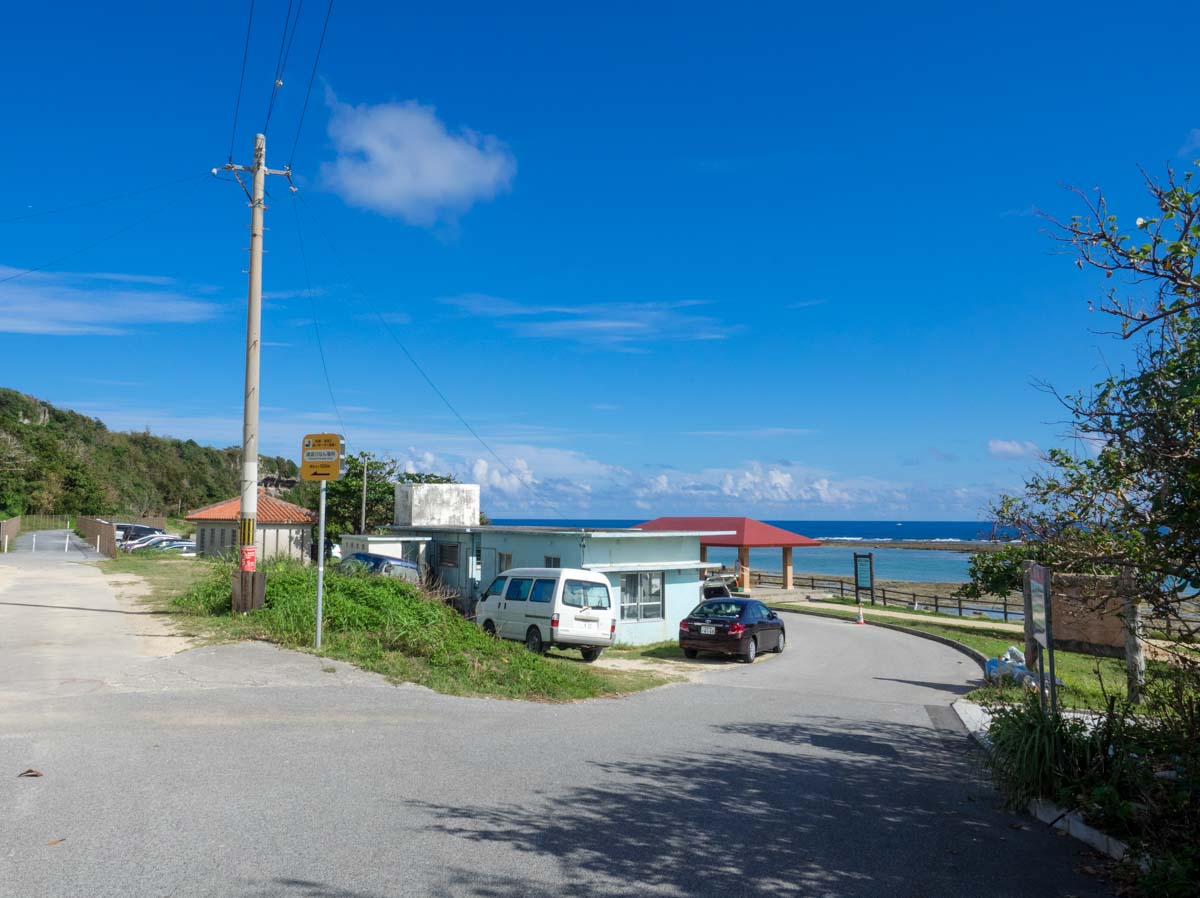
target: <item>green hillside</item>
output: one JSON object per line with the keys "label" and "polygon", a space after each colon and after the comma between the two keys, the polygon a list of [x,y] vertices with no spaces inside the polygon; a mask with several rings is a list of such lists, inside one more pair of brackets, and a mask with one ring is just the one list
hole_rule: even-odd
{"label": "green hillside", "polygon": [[[112,432],[99,420],[54,407],[31,396],[0,387],[0,513],[7,515],[26,513],[159,514],[174,513],[235,496],[239,489],[240,447],[218,449],[202,446],[194,441],[155,436],[150,434]],[[277,473],[285,477],[296,477],[297,465],[288,459],[261,457],[260,475]]]}

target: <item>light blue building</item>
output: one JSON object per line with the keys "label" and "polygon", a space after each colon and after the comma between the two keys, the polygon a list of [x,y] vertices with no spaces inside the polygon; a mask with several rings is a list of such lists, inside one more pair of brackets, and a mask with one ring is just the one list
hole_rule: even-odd
{"label": "light blue building", "polygon": [[619,609],[616,639],[621,644],[648,644],[677,638],[678,623],[697,605],[705,570],[720,565],[701,561],[700,537],[708,531],[643,531],[620,528],[566,528],[510,526],[480,526],[477,485],[397,484],[397,522],[389,529],[391,536],[371,537],[371,551],[389,555],[390,542],[421,542],[423,567],[459,598],[464,611],[471,614],[478,598],[500,572],[514,567],[560,567],[581,568],[604,573],[610,581],[614,602]]}

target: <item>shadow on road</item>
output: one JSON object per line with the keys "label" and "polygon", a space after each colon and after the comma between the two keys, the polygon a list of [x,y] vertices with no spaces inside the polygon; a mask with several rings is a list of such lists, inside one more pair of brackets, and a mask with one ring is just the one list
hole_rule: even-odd
{"label": "shadow on road", "polygon": [[947,692],[959,695],[964,695],[979,687],[981,680],[973,684],[947,683],[888,677],[873,677],[874,680],[912,685],[942,692]]}
{"label": "shadow on road", "polygon": [[56,610],[64,610],[142,616],[167,616],[177,613],[173,611],[161,610],[129,611],[120,609],[113,609],[89,607],[12,602],[0,602],[0,605],[18,607],[36,608]]}
{"label": "shadow on road", "polygon": [[965,739],[922,728],[815,718],[793,724],[760,723],[717,728],[724,733],[752,737],[766,747],[579,765],[579,786],[568,792],[498,807],[455,807],[416,803],[433,817],[432,828],[479,845],[500,844],[529,855],[531,870],[543,873],[528,880],[482,875],[466,868],[450,872],[456,885],[450,892],[492,898],[558,894],[636,896],[651,894],[770,896],[789,894],[805,896],[1098,894],[1095,884],[1073,873],[1063,843],[1039,831],[1016,833],[968,752]]}

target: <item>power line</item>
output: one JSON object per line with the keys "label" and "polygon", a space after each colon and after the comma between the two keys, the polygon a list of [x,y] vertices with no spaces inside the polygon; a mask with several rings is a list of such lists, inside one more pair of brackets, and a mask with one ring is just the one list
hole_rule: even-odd
{"label": "power line", "polygon": [[60,256],[54,258],[40,265],[26,269],[0,279],[0,284],[9,282],[50,268],[68,259],[72,258],[126,233],[175,205],[173,200],[166,204],[139,218],[125,226],[98,239]]}
{"label": "power line", "polygon": [[313,324],[319,352],[319,356],[331,404],[338,419],[342,435],[350,442],[343,419],[335,398],[324,349],[317,312],[316,304],[312,293],[310,271],[305,248],[298,206],[293,193],[292,207],[295,216],[297,236],[305,279],[305,291],[309,301]]}
{"label": "power line", "polygon": [[234,112],[228,161],[232,161],[234,146],[246,71],[254,10],[254,0],[250,1],[249,12],[238,91]]}
{"label": "power line", "polygon": [[[268,128],[273,109],[279,90],[282,85],[282,78],[286,64],[287,53],[290,53],[290,44],[288,40],[289,28],[292,18],[293,0],[289,0],[288,8],[282,30],[280,46],[275,71],[275,76],[263,130],[263,134],[267,133]],[[297,23],[299,18],[299,9],[297,9]],[[294,36],[294,27],[292,32]]]}
{"label": "power line", "polygon": [[49,209],[36,211],[0,220],[0,224],[10,223],[47,215],[55,214],[103,204],[156,191],[190,181],[209,177],[205,174],[192,175],[167,182],[123,193]]}
{"label": "power line", "polygon": [[385,330],[423,379],[454,416],[478,443],[495,459],[508,474],[516,479],[538,501],[560,513],[560,510],[556,504],[540,495],[526,480],[516,473],[476,431],[435,383],[390,326],[386,319],[378,310],[358,283],[349,267],[342,258],[331,238],[304,201],[303,195],[297,192],[296,197],[302,201],[335,257],[346,273],[354,289],[361,297],[367,307],[378,319]]}
{"label": "power line", "polygon": [[303,125],[313,86],[333,6],[333,0],[329,0],[327,10],[309,80],[291,151],[289,154],[287,168],[291,168]]}

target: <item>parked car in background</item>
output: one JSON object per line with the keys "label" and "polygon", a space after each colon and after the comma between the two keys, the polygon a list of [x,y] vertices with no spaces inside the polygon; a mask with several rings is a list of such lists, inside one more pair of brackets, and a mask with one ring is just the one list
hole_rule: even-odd
{"label": "parked car in background", "polygon": [[161,532],[145,536],[139,539],[133,540],[128,540],[120,546],[124,551],[129,552],[135,551],[139,549],[152,547],[158,543],[166,541],[179,540],[183,538],[179,535],[175,534],[166,534]]}
{"label": "parked car in background", "polygon": [[157,551],[167,551],[182,546],[195,546],[195,542],[191,540],[179,539],[168,539],[156,543],[148,548]]}
{"label": "parked car in background", "polygon": [[707,600],[721,598],[728,598],[732,597],[728,582],[721,578],[709,578],[702,583],[701,598]]}
{"label": "parked car in background", "polygon": [[581,569],[559,568],[518,568],[499,574],[476,606],[476,621],[488,634],[524,642],[529,651],[541,654],[550,646],[563,646],[580,649],[584,662],[594,662],[614,640],[616,623],[608,580],[605,575]]}
{"label": "parked car in background", "polygon": [[163,534],[165,533],[164,529],[141,524],[129,524],[125,531],[125,541],[131,541],[154,535]]}
{"label": "parked car in background", "polygon": [[366,573],[403,579],[413,582],[419,582],[419,570],[417,564],[403,559],[371,553],[359,552],[343,558],[336,567],[342,573]]}
{"label": "parked car in background", "polygon": [[196,545],[194,541],[186,540],[180,540],[158,545],[155,548],[167,554],[177,554],[183,557],[196,557]]}
{"label": "parked car in background", "polygon": [[752,663],[760,651],[782,652],[786,644],[785,626],[777,614],[758,601],[736,598],[719,598],[700,603],[679,625],[679,643],[686,657],[694,658],[702,651],[736,656],[747,663]]}

